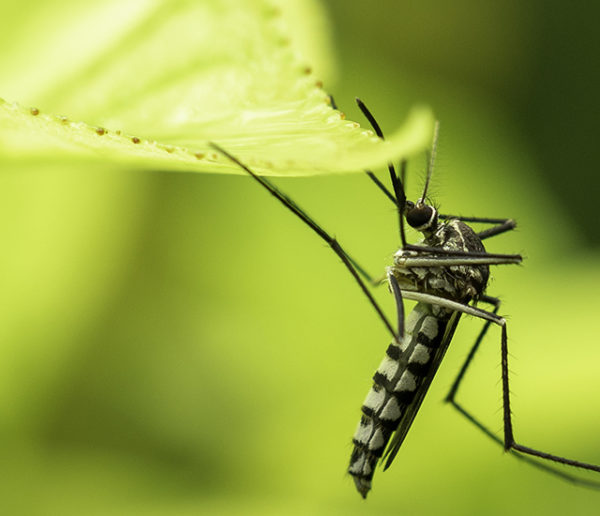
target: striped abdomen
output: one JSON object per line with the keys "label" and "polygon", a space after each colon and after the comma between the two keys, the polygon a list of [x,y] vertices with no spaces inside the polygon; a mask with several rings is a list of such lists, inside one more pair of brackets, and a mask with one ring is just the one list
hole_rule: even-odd
{"label": "striped abdomen", "polygon": [[[414,411],[408,410],[414,400],[418,405],[424,394],[420,389],[427,391],[430,382],[422,382],[429,373],[433,374],[445,350],[438,349],[444,336],[451,313],[428,304],[418,303],[408,317],[405,324],[405,336],[400,346],[393,343],[387,349],[386,356],[373,377],[374,383],[362,407],[362,416],[353,439],[354,447],[348,471],[354,478],[358,490],[364,498],[370,489],[375,467],[382,455],[394,431],[404,422],[409,426],[414,416]],[[436,317],[431,311],[436,310]]]}

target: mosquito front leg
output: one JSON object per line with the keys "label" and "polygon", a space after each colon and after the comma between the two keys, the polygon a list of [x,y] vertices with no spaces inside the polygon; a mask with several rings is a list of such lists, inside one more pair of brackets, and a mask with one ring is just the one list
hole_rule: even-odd
{"label": "mosquito front leg", "polygon": [[363,267],[359,265],[355,259],[344,250],[342,249],[343,254],[345,255],[348,260],[356,270],[369,285],[374,288],[379,286],[385,281],[386,277],[384,276],[380,276],[376,277],[366,271]]}
{"label": "mosquito front leg", "polygon": [[477,236],[482,240],[515,229],[517,224],[514,219],[489,218],[481,217],[466,217],[444,214],[440,214],[437,216],[441,219],[456,219],[463,222],[489,224],[494,224],[494,226],[492,227],[477,233]]}
{"label": "mosquito front leg", "polygon": [[326,231],[311,217],[291,199],[273,184],[265,178],[257,175],[247,166],[234,156],[227,151],[216,144],[211,142],[211,146],[245,171],[288,209],[298,217],[325,241],[339,258],[356,281],[383,323],[392,335],[395,341],[399,341],[398,333],[393,327],[361,277],[366,277],[367,281],[373,283],[374,280],[349,256],[336,239]]}

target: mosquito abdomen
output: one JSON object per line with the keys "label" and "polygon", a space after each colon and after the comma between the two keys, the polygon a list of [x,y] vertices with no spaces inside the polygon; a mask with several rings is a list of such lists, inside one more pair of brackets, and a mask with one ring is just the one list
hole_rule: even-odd
{"label": "mosquito abdomen", "polygon": [[353,476],[358,491],[365,498],[370,488],[376,464],[382,456],[393,433],[401,423],[407,408],[415,398],[424,378],[428,372],[437,348],[444,334],[448,318],[445,312],[434,317],[431,304],[418,303],[408,317],[405,326],[405,338],[399,345],[393,343],[387,348],[386,355],[373,377],[374,383],[366,398],[362,408],[362,416],[353,439],[354,449],[352,454],[348,471]]}

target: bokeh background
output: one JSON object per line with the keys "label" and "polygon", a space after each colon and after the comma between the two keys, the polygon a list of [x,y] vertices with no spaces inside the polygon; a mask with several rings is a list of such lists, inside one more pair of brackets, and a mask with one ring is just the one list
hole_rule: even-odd
{"label": "bokeh background", "polygon": [[[600,493],[573,486],[514,460],[441,401],[481,323],[465,317],[409,436],[390,471],[378,471],[369,501],[361,501],[345,471],[361,403],[390,338],[343,267],[322,242],[248,178],[197,174],[128,173],[91,167],[81,172],[50,168],[18,175],[0,171],[1,277],[0,373],[1,497],[2,514],[170,514],[595,514]],[[597,287],[600,279],[596,201],[598,186],[595,146],[598,80],[596,61],[598,9],[547,2],[356,2],[326,1],[338,62],[338,81],[325,85],[351,119],[360,119],[352,98],[361,96],[389,132],[416,101],[431,104],[442,124],[432,195],[446,213],[517,218],[519,230],[490,240],[488,250],[525,254],[523,267],[497,267],[488,291],[503,298],[502,313],[508,315],[516,437],[527,445],[600,464],[600,359]],[[330,231],[371,271],[383,271],[398,244],[393,207],[362,174],[352,176],[278,180],[278,184]],[[499,332],[492,330],[464,386],[460,399],[494,430],[501,432]],[[410,163],[408,191],[415,198],[423,180],[425,158]],[[382,288],[377,297],[393,312],[391,296]]]}

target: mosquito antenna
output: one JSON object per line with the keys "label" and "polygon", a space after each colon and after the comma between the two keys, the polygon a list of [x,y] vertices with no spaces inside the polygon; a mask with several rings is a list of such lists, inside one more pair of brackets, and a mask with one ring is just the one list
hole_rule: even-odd
{"label": "mosquito antenna", "polygon": [[435,122],[433,139],[431,151],[429,154],[429,164],[428,164],[426,180],[422,196],[419,200],[419,203],[424,202],[425,200],[433,171],[437,150],[438,139],[439,135],[439,121]]}

